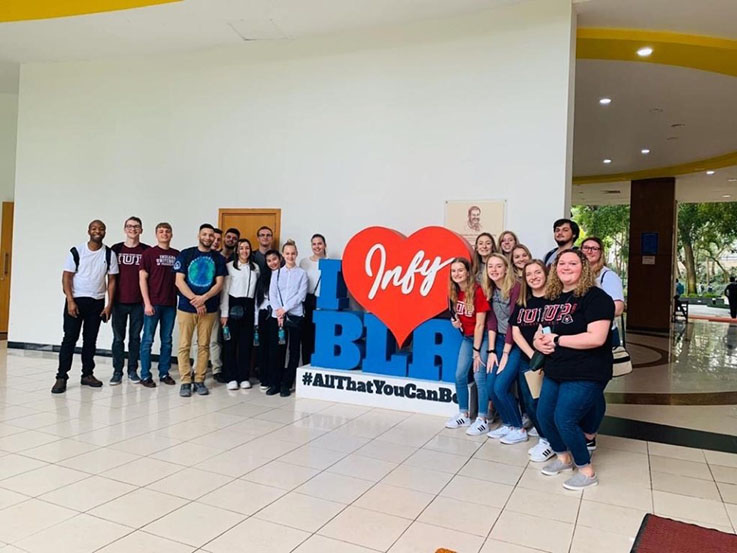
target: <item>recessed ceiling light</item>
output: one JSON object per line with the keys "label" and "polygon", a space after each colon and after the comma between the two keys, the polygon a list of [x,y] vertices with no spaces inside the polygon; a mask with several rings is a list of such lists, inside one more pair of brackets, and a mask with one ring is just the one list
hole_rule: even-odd
{"label": "recessed ceiling light", "polygon": [[737,182],[737,178],[730,178],[729,177],[728,182]]}
{"label": "recessed ceiling light", "polygon": [[706,173],[708,175],[714,175],[715,173],[715,171],[713,170],[707,170]]}
{"label": "recessed ceiling light", "polygon": [[649,149],[645,148],[641,150],[641,154],[646,155],[650,153],[652,151]]}
{"label": "recessed ceiling light", "polygon": [[599,103],[602,105],[609,105],[612,101],[612,99],[607,97],[603,97],[599,99]]}
{"label": "recessed ceiling light", "polygon": [[646,57],[650,56],[653,52],[653,48],[648,46],[641,48],[637,50],[637,55],[641,57]]}
{"label": "recessed ceiling light", "polygon": [[604,164],[608,164],[612,163],[612,160],[608,158],[604,159],[603,162]]}
{"label": "recessed ceiling light", "polygon": [[729,198],[732,196],[729,194],[725,194],[721,196],[724,198]]}

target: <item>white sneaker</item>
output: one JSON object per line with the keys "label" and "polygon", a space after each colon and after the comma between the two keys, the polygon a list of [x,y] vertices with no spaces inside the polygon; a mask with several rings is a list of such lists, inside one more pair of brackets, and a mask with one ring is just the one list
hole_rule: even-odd
{"label": "white sneaker", "polygon": [[528,415],[525,412],[522,416],[522,424],[523,428],[528,429],[532,427],[532,422]]}
{"label": "white sneaker", "polygon": [[228,390],[237,390],[239,386],[238,387],[238,382],[234,380],[228,382],[226,387],[227,387]]}
{"label": "white sneaker", "polygon": [[240,383],[240,388],[243,389],[251,389],[252,387],[251,382],[248,380],[247,380]]}
{"label": "white sneaker", "polygon": [[260,384],[259,387],[260,391],[267,391],[269,388],[269,386],[262,384]]}
{"label": "white sneaker", "polygon": [[527,431],[523,428],[515,428],[500,439],[500,443],[507,445],[510,445],[518,443],[528,441],[528,436]]}
{"label": "white sneaker", "polygon": [[528,436],[533,437],[539,437],[539,435],[537,430],[533,425],[533,427],[528,429]]}
{"label": "white sneaker", "polygon": [[509,426],[505,425],[501,425],[496,429],[488,433],[487,436],[492,439],[499,439],[505,436],[514,429]]}
{"label": "white sneaker", "polygon": [[453,429],[459,428],[465,426],[470,426],[471,422],[470,418],[459,412],[458,414],[451,418],[446,421],[445,426],[446,428]]}
{"label": "white sneaker", "polygon": [[467,429],[465,433],[470,436],[478,436],[483,434],[488,431],[488,422],[480,417],[477,417],[473,424]]}
{"label": "white sneaker", "polygon": [[537,444],[528,451],[530,458],[531,462],[543,462],[548,460],[555,455],[548,441],[541,437]]}

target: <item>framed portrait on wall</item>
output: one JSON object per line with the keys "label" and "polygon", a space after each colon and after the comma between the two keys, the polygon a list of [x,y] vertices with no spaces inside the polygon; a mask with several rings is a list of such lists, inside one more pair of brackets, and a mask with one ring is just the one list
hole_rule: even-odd
{"label": "framed portrait on wall", "polygon": [[445,201],[445,227],[460,234],[472,245],[479,234],[483,232],[488,232],[497,240],[499,235],[505,228],[506,200],[462,200],[458,201]]}

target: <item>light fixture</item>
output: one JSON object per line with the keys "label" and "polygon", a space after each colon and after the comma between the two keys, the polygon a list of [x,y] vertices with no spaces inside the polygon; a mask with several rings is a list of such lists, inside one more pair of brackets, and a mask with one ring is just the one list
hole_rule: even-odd
{"label": "light fixture", "polygon": [[713,170],[707,170],[706,173],[708,175],[714,175],[715,173],[715,171]]}
{"label": "light fixture", "polygon": [[731,196],[731,194],[726,194],[722,195],[722,198],[730,198]]}
{"label": "light fixture", "polygon": [[653,52],[653,48],[648,46],[641,48],[637,50],[637,55],[641,57],[646,57],[650,56]]}
{"label": "light fixture", "polygon": [[608,158],[605,158],[603,161],[604,164],[611,164],[612,162],[612,160]]}
{"label": "light fixture", "polygon": [[607,105],[611,104],[612,100],[612,99],[607,97],[603,97],[599,99],[599,103],[602,105]]}
{"label": "light fixture", "polygon": [[641,150],[641,154],[645,155],[650,154],[651,150],[646,148],[645,148]]}
{"label": "light fixture", "polygon": [[737,182],[737,178],[730,178],[729,177],[728,182]]}

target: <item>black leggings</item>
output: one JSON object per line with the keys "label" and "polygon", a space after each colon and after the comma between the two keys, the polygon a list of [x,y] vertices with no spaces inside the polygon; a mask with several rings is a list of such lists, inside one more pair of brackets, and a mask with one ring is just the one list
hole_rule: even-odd
{"label": "black leggings", "polygon": [[[269,375],[269,385],[279,387],[283,390],[289,390],[294,382],[296,371],[300,358],[300,340],[303,323],[301,322],[296,326],[284,326],[287,342],[286,346],[278,344],[278,332],[279,328],[277,320],[272,317],[269,320],[271,332],[270,340],[272,353],[269,354],[272,369]],[[285,363],[284,352],[288,347],[289,357],[287,366],[285,368]]]}
{"label": "black leggings", "polygon": [[227,325],[230,331],[231,337],[229,341],[224,341],[223,364],[223,371],[226,381],[234,381],[241,382],[249,380],[254,328],[254,298],[236,298],[230,295],[229,300],[230,307],[239,306],[243,308],[243,317],[237,320],[229,317]]}

